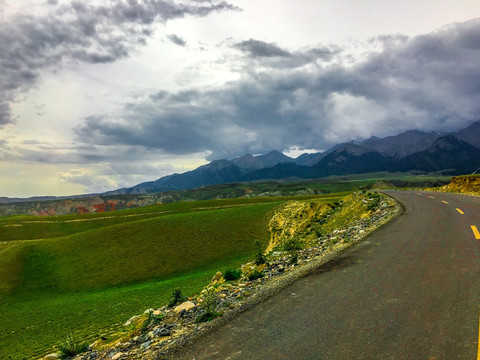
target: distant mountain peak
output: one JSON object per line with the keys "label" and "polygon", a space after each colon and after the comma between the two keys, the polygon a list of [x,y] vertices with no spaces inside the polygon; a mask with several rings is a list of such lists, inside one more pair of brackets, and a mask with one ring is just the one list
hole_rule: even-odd
{"label": "distant mountain peak", "polygon": [[459,131],[455,134],[457,138],[458,138],[478,148],[480,148],[480,120],[473,123],[467,127]]}
{"label": "distant mountain peak", "polygon": [[365,140],[360,143],[361,146],[377,151],[387,157],[402,158],[417,152],[422,151],[430,147],[435,140],[439,138],[441,134],[437,132],[427,132],[420,130],[409,130],[399,134],[382,138],[377,138],[373,137]]}
{"label": "distant mountain peak", "polygon": [[436,150],[440,150],[444,151],[453,149],[456,146],[462,145],[466,145],[469,143],[467,143],[453,135],[454,134],[447,134],[435,140],[431,147],[427,150],[431,151]]}
{"label": "distant mountain peak", "polygon": [[278,155],[283,156],[287,156],[285,155],[280,151],[276,150],[272,150],[270,151],[266,154],[264,155],[273,155],[277,156]]}
{"label": "distant mountain peak", "polygon": [[276,165],[280,163],[289,162],[294,162],[294,159],[289,157],[285,155],[281,152],[277,150],[272,150],[266,154],[257,156],[256,158],[260,160],[263,163],[264,167],[271,167]]}
{"label": "distant mountain peak", "polygon": [[243,169],[248,170],[258,169],[262,167],[262,164],[260,160],[259,160],[251,154],[249,153],[248,153],[238,158],[233,159],[231,162],[236,165]]}
{"label": "distant mountain peak", "polygon": [[239,159],[247,159],[254,158],[254,156],[252,154],[248,153],[247,153],[242,156],[238,158],[234,159],[234,160]]}

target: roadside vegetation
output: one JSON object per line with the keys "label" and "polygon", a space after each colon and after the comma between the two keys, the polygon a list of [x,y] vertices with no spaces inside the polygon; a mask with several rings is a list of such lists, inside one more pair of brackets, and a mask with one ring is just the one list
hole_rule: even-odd
{"label": "roadside vegetation", "polygon": [[440,187],[427,189],[427,190],[445,192],[460,193],[480,196],[480,174],[476,174],[473,175],[454,176],[449,184]]}
{"label": "roadside vegetation", "polygon": [[[9,238],[2,232],[0,244],[0,342],[0,358],[24,359],[37,358],[50,352],[58,352],[57,344],[71,334],[82,343],[88,343],[102,336],[106,338],[119,330],[127,318],[149,307],[167,304],[174,289],[182,289],[182,298],[199,292],[216,272],[236,268],[255,257],[259,249],[264,250],[270,240],[267,225],[275,208],[292,198],[245,198],[240,199],[182,202],[101,214],[56,216],[39,218],[22,216],[0,219],[0,228],[8,230]],[[344,194],[314,197],[325,202],[338,201]],[[309,197],[301,196],[292,199],[301,200]]]}

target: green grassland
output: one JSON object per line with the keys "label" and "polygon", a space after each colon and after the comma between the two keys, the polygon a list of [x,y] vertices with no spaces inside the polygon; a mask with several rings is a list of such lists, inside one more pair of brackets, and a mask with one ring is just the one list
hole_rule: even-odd
{"label": "green grassland", "polygon": [[[166,303],[173,289],[180,287],[186,296],[200,291],[216,271],[235,267],[251,259],[255,252],[255,239],[266,245],[269,239],[267,224],[276,207],[288,200],[312,198],[312,195],[284,198],[249,198],[183,202],[119,211],[111,213],[42,217],[20,216],[0,218],[0,358],[25,359],[35,358],[55,350],[54,345],[72,331],[80,338],[90,341],[117,331],[129,317],[153,306],[159,306]],[[320,197],[326,202],[334,202],[346,194],[334,194]]]}

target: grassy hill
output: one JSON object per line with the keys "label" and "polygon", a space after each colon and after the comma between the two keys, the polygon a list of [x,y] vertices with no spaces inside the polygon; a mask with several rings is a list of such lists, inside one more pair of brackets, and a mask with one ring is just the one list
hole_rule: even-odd
{"label": "grassy hill", "polygon": [[[291,198],[245,198],[237,199],[184,202],[99,214],[75,215],[44,217],[15,216],[0,219],[0,358],[27,359],[35,358],[55,350],[53,346],[71,332],[88,341],[118,331],[125,320],[151,306],[159,306],[167,302],[172,290],[179,286],[186,295],[198,292],[216,271],[235,267],[252,258],[255,252],[254,241],[258,240],[265,246],[269,239],[267,225],[274,209]],[[322,197],[325,201],[333,202],[341,198],[342,194]]]}

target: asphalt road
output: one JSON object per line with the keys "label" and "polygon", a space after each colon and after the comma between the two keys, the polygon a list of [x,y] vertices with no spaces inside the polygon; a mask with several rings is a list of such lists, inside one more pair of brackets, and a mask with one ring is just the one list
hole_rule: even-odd
{"label": "asphalt road", "polygon": [[480,230],[480,198],[449,194],[399,191],[388,193],[405,205],[404,213],[356,246],[308,276],[301,279],[272,298],[252,308],[176,355],[173,359],[356,359],[415,359],[435,360],[478,359],[480,287],[480,239],[476,239],[475,229]]}

